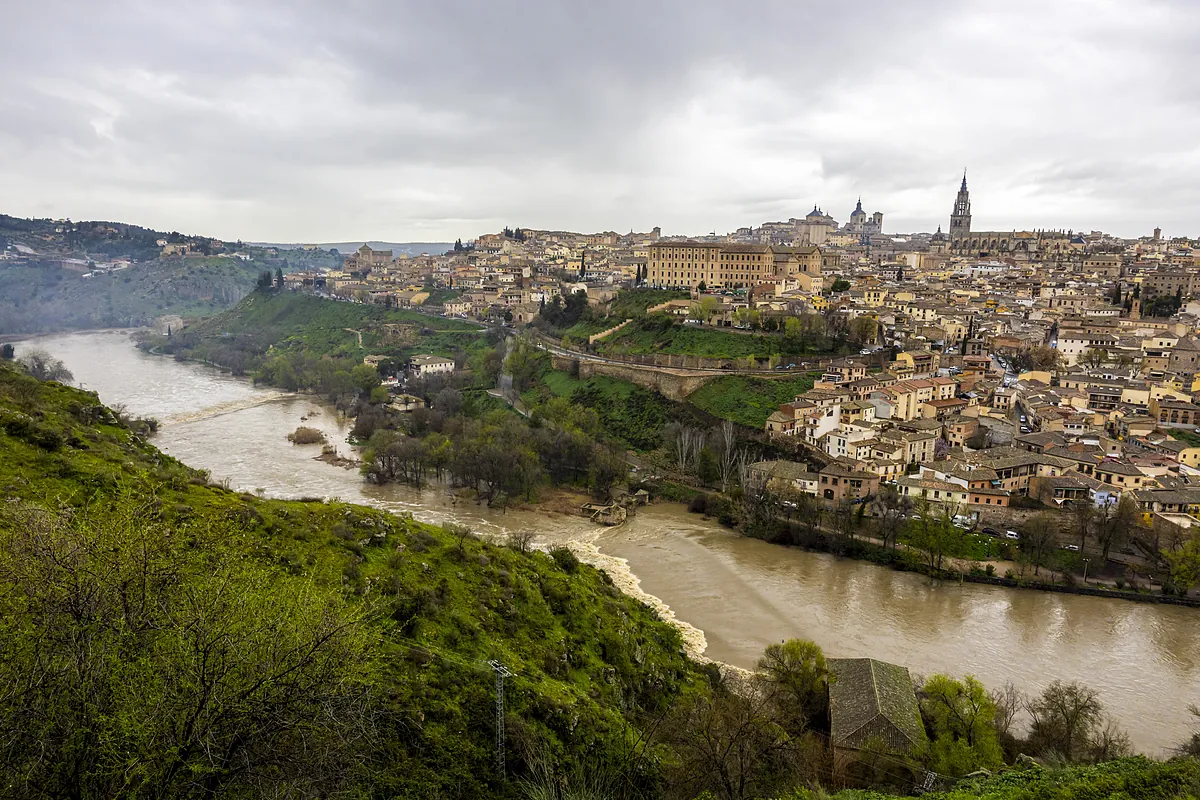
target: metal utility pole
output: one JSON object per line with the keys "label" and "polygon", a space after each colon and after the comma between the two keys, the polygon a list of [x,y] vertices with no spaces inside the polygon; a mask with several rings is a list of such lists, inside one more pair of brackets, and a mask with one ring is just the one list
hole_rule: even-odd
{"label": "metal utility pole", "polygon": [[496,660],[489,660],[488,664],[494,671],[496,678],[496,764],[498,774],[503,778],[506,772],[505,761],[506,738],[505,729],[505,679],[514,675],[503,664]]}

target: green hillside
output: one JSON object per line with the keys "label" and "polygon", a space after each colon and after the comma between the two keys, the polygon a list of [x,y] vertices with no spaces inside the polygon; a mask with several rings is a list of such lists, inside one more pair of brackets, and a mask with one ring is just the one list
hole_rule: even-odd
{"label": "green hillside", "polygon": [[[174,336],[147,336],[143,346],[183,358],[212,362],[232,370],[236,374],[254,374],[265,382],[285,388],[326,388],[319,378],[306,383],[305,374],[321,371],[340,361],[338,369],[360,363],[365,355],[385,355],[400,361],[417,352],[430,353],[474,361],[478,366],[493,346],[479,325],[403,309],[331,300],[297,292],[270,289],[251,292],[233,308],[192,325]],[[296,377],[281,377],[284,372]]]}
{"label": "green hillside", "polygon": [[350,504],[268,500],[227,491],[138,438],[89,393],[30,379],[0,363],[0,491],[7,500],[0,515],[0,713],[0,730],[18,734],[0,752],[7,796],[59,796],[36,787],[73,785],[79,796],[190,796],[211,785],[247,797],[274,793],[313,796],[349,792],[362,797],[508,797],[516,788],[496,777],[493,658],[514,672],[506,695],[509,771],[527,775],[542,758],[563,769],[622,764],[627,779],[648,790],[655,779],[651,764],[628,763],[636,717],[661,712],[695,681],[696,669],[683,655],[679,632],[612,586],[606,576],[565,554],[532,552],[519,540],[506,547]]}
{"label": "green hillside", "polygon": [[[831,797],[816,784],[911,787],[926,757],[967,773],[996,739],[985,700],[975,731],[978,751],[958,736],[956,723],[929,706],[930,751],[904,760],[863,750],[847,774],[834,776],[824,738],[823,659],[815,645],[788,642],[752,682],[687,660],[678,631],[566,551],[536,552],[519,533],[501,544],[361,506],[315,500],[277,501],[231,491],[155,449],[91,393],[33,380],[0,361],[0,629],[0,773],[4,797],[242,797],[645,798],[770,798],[816,800]],[[1158,762],[1136,758],[1067,769],[1019,768],[936,787],[933,800],[1050,800],[1183,798],[1200,796],[1200,765],[1193,759]],[[503,779],[497,769],[495,661],[506,668]],[[839,800],[885,800],[879,792],[842,791]],[[577,395],[582,387],[556,377],[557,389]],[[937,675],[922,690],[930,703]]]}
{"label": "green hillside", "polygon": [[[1200,797],[1200,761],[1194,758],[1157,762],[1139,756],[1088,766],[1057,769],[1038,767],[1011,770],[996,775],[966,780],[947,791],[935,791],[921,795],[926,800],[1193,800]],[[818,791],[801,790],[781,796],[780,800],[889,800],[894,796],[877,792],[848,790],[832,795]]]}
{"label": "green hillside", "polygon": [[777,411],[780,405],[792,401],[796,396],[812,389],[814,378],[804,373],[780,379],[764,379],[739,376],[722,376],[707,383],[688,396],[687,402],[717,417],[727,419],[757,429],[762,429],[771,413]]}

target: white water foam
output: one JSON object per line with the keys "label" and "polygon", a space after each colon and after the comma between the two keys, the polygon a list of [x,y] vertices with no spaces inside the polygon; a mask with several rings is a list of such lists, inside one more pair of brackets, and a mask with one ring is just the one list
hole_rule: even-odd
{"label": "white water foam", "polygon": [[640,580],[630,568],[627,559],[603,553],[598,544],[603,528],[584,533],[582,538],[577,537],[569,539],[566,544],[581,561],[606,572],[621,591],[652,608],[660,618],[680,631],[687,654],[693,659],[706,662],[712,660],[703,655],[708,643],[702,630],[678,618],[669,605],[659,598],[643,590]]}
{"label": "white water foam", "polygon": [[223,402],[195,411],[181,413],[172,415],[160,421],[160,425],[173,425],[189,423],[204,420],[274,402],[293,395],[284,392],[268,391],[248,398]]}

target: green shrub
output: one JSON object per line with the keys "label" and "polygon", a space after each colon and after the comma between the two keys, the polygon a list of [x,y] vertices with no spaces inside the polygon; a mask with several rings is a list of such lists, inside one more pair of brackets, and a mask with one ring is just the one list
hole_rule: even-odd
{"label": "green shrub", "polygon": [[570,574],[576,572],[580,565],[580,561],[570,549],[563,547],[550,550],[550,555],[562,570]]}

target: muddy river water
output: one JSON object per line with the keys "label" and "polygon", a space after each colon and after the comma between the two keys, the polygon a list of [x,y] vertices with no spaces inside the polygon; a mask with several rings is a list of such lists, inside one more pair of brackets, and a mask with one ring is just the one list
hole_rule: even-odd
{"label": "muddy river water", "polygon": [[1157,755],[1189,736],[1188,704],[1200,704],[1200,610],[969,584],[933,584],[921,576],[745,539],[670,503],[644,508],[626,525],[606,530],[575,516],[519,511],[502,514],[454,498],[443,488],[374,487],[364,484],[357,473],[312,459],[318,449],[291,445],[284,437],[301,423],[319,428],[348,455],[348,424],[318,400],[257,387],[209,368],[140,353],[121,331],[53,336],[18,344],[18,349],[39,345],[66,363],[79,382],[109,404],[124,404],[131,412],[157,417],[163,424],[154,440],[159,448],[237,489],[281,497],[334,497],[407,512],[427,522],[459,521],[481,532],[499,533],[516,528],[532,530],[543,543],[567,543],[681,627],[694,650],[714,659],[749,669],[768,643],[794,637],[812,638],[834,657],[870,656],[908,666],[913,673],[973,674],[990,687],[1009,681],[1032,693],[1056,679],[1082,681],[1098,690],[1110,713],[1128,730],[1138,750]]}

